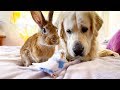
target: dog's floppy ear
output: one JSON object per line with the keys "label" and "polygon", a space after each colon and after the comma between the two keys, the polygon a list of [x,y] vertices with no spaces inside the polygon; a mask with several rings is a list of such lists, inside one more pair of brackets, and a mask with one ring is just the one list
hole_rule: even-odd
{"label": "dog's floppy ear", "polygon": [[65,21],[60,21],[58,24],[58,33],[59,37],[65,41],[66,41],[66,36],[64,28],[64,24],[62,23]]}
{"label": "dog's floppy ear", "polygon": [[66,43],[66,36],[64,28],[64,19],[65,13],[61,12],[60,13],[54,25],[58,28],[58,34],[59,36],[63,41],[64,42]]}
{"label": "dog's floppy ear", "polygon": [[65,37],[65,34],[63,22],[61,22],[61,28],[60,33],[60,37],[63,38]]}
{"label": "dog's floppy ear", "polygon": [[64,29],[63,22],[59,22],[58,29],[58,34],[61,39],[65,38],[64,37]]}
{"label": "dog's floppy ear", "polygon": [[91,12],[93,22],[92,22],[94,26],[94,27],[98,32],[102,26],[103,22],[102,18],[95,12]]}
{"label": "dog's floppy ear", "polygon": [[47,23],[41,11],[30,11],[33,19],[41,28]]}

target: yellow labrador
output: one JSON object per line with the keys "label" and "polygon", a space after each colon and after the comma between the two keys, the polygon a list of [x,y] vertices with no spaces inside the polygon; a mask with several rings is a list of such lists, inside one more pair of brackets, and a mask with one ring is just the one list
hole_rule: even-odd
{"label": "yellow labrador", "polygon": [[103,20],[99,17],[97,13],[93,11],[62,11],[59,15],[56,21],[55,25],[56,25],[58,29],[58,33],[60,37],[60,43],[58,47],[58,49],[64,49],[66,52],[66,58],[69,60],[77,58],[79,58],[84,61],[88,61],[93,59],[94,57],[101,56],[108,56],[115,55],[113,56],[118,56],[120,55],[112,51],[106,49],[101,51],[98,50],[97,40],[96,39],[98,35],[98,31],[99,31],[103,23]]}

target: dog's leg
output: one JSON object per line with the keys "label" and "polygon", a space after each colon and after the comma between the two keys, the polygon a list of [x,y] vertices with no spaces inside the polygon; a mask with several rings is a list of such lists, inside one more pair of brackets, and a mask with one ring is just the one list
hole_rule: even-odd
{"label": "dog's leg", "polygon": [[120,56],[119,54],[113,51],[106,49],[99,51],[98,54],[99,57],[111,56],[118,57]]}

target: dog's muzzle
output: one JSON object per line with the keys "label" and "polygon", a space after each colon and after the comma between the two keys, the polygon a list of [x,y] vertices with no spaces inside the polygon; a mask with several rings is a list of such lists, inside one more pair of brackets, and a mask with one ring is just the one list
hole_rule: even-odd
{"label": "dog's muzzle", "polygon": [[73,48],[73,53],[74,51],[75,56],[83,56],[84,55],[83,50],[84,52],[84,48],[80,42],[76,42]]}

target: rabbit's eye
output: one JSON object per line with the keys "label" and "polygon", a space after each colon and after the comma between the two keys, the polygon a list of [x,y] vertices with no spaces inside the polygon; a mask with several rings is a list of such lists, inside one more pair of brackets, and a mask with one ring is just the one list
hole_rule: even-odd
{"label": "rabbit's eye", "polygon": [[46,34],[47,33],[45,28],[42,29],[43,34]]}

